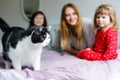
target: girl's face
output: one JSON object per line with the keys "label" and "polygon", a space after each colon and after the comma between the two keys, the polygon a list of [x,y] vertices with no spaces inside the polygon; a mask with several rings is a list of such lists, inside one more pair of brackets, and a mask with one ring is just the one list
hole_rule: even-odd
{"label": "girl's face", "polygon": [[106,28],[110,26],[111,25],[110,16],[108,15],[102,14],[104,15],[99,14],[98,16],[97,14],[96,20],[97,26],[98,26],[102,28]]}
{"label": "girl's face", "polygon": [[72,9],[74,8],[69,7],[67,9],[66,7],[65,13],[65,17],[67,24],[70,24],[68,25],[72,26],[76,25],[78,18],[78,17],[74,10]]}
{"label": "girl's face", "polygon": [[34,21],[34,25],[37,26],[42,26],[44,23],[44,16],[41,14],[39,14],[35,16]]}

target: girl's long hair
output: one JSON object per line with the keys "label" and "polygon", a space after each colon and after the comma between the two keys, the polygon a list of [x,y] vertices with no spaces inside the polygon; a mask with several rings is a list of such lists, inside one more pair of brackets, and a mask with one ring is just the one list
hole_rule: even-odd
{"label": "girl's long hair", "polygon": [[69,7],[73,9],[77,15],[78,16],[78,20],[76,24],[72,30],[71,28],[72,31],[71,32],[74,37],[75,37],[77,46],[81,46],[83,39],[83,24],[82,19],[79,12],[77,8],[74,4],[70,3],[69,3],[65,5],[64,5],[62,10],[61,17],[61,23],[60,21],[61,27],[61,48],[64,50],[66,50],[72,53],[76,53],[73,51],[75,51],[72,47],[71,49],[70,40],[70,32],[68,28],[68,26],[70,27],[69,23],[68,25],[67,23],[65,19],[66,15],[65,14],[65,10]]}

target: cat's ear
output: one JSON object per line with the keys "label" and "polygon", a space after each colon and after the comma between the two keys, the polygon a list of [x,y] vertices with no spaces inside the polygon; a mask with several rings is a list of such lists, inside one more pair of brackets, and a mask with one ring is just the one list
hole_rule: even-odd
{"label": "cat's ear", "polygon": [[48,25],[47,28],[48,31],[50,31],[52,27],[51,25]]}

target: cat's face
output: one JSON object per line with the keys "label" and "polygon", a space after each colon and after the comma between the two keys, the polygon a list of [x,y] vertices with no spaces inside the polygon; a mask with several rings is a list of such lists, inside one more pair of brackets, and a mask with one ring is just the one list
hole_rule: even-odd
{"label": "cat's face", "polygon": [[47,46],[50,42],[51,41],[51,37],[50,34],[47,33],[46,37],[42,44],[43,47]]}
{"label": "cat's face", "polygon": [[31,39],[33,43],[40,43],[44,45],[45,46],[49,44],[51,39],[51,37],[48,30],[46,29],[48,28],[41,27],[37,27],[39,28],[34,28]]}

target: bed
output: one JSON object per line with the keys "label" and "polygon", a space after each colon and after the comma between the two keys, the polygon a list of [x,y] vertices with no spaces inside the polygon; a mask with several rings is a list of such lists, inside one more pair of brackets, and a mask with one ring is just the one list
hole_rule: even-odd
{"label": "bed", "polygon": [[0,57],[0,80],[120,80],[120,59],[105,61],[89,61],[77,58],[76,57],[69,54],[70,53],[64,52],[60,53],[52,50],[44,50],[42,56],[42,61],[41,70],[37,71],[32,71],[34,70],[30,67],[24,67],[22,71],[17,71],[13,69],[9,69],[9,70],[4,69],[4,64],[3,59],[4,58]]}
{"label": "bed", "polygon": [[[120,80],[120,58],[119,56],[116,60],[102,61],[89,61],[81,59],[78,58],[66,52],[60,52],[60,47],[57,45],[60,45],[59,40],[60,40],[58,35],[59,33],[59,29],[58,25],[54,25],[51,30],[52,37],[52,41],[49,46],[46,47],[43,51],[41,61],[41,70],[37,71],[35,71],[30,67],[24,67],[23,70],[19,71],[12,69],[8,69],[10,70],[5,69],[4,61],[1,54],[0,58],[0,80]],[[118,53],[120,53],[120,46],[118,46]],[[117,43],[120,44],[120,42]]]}

